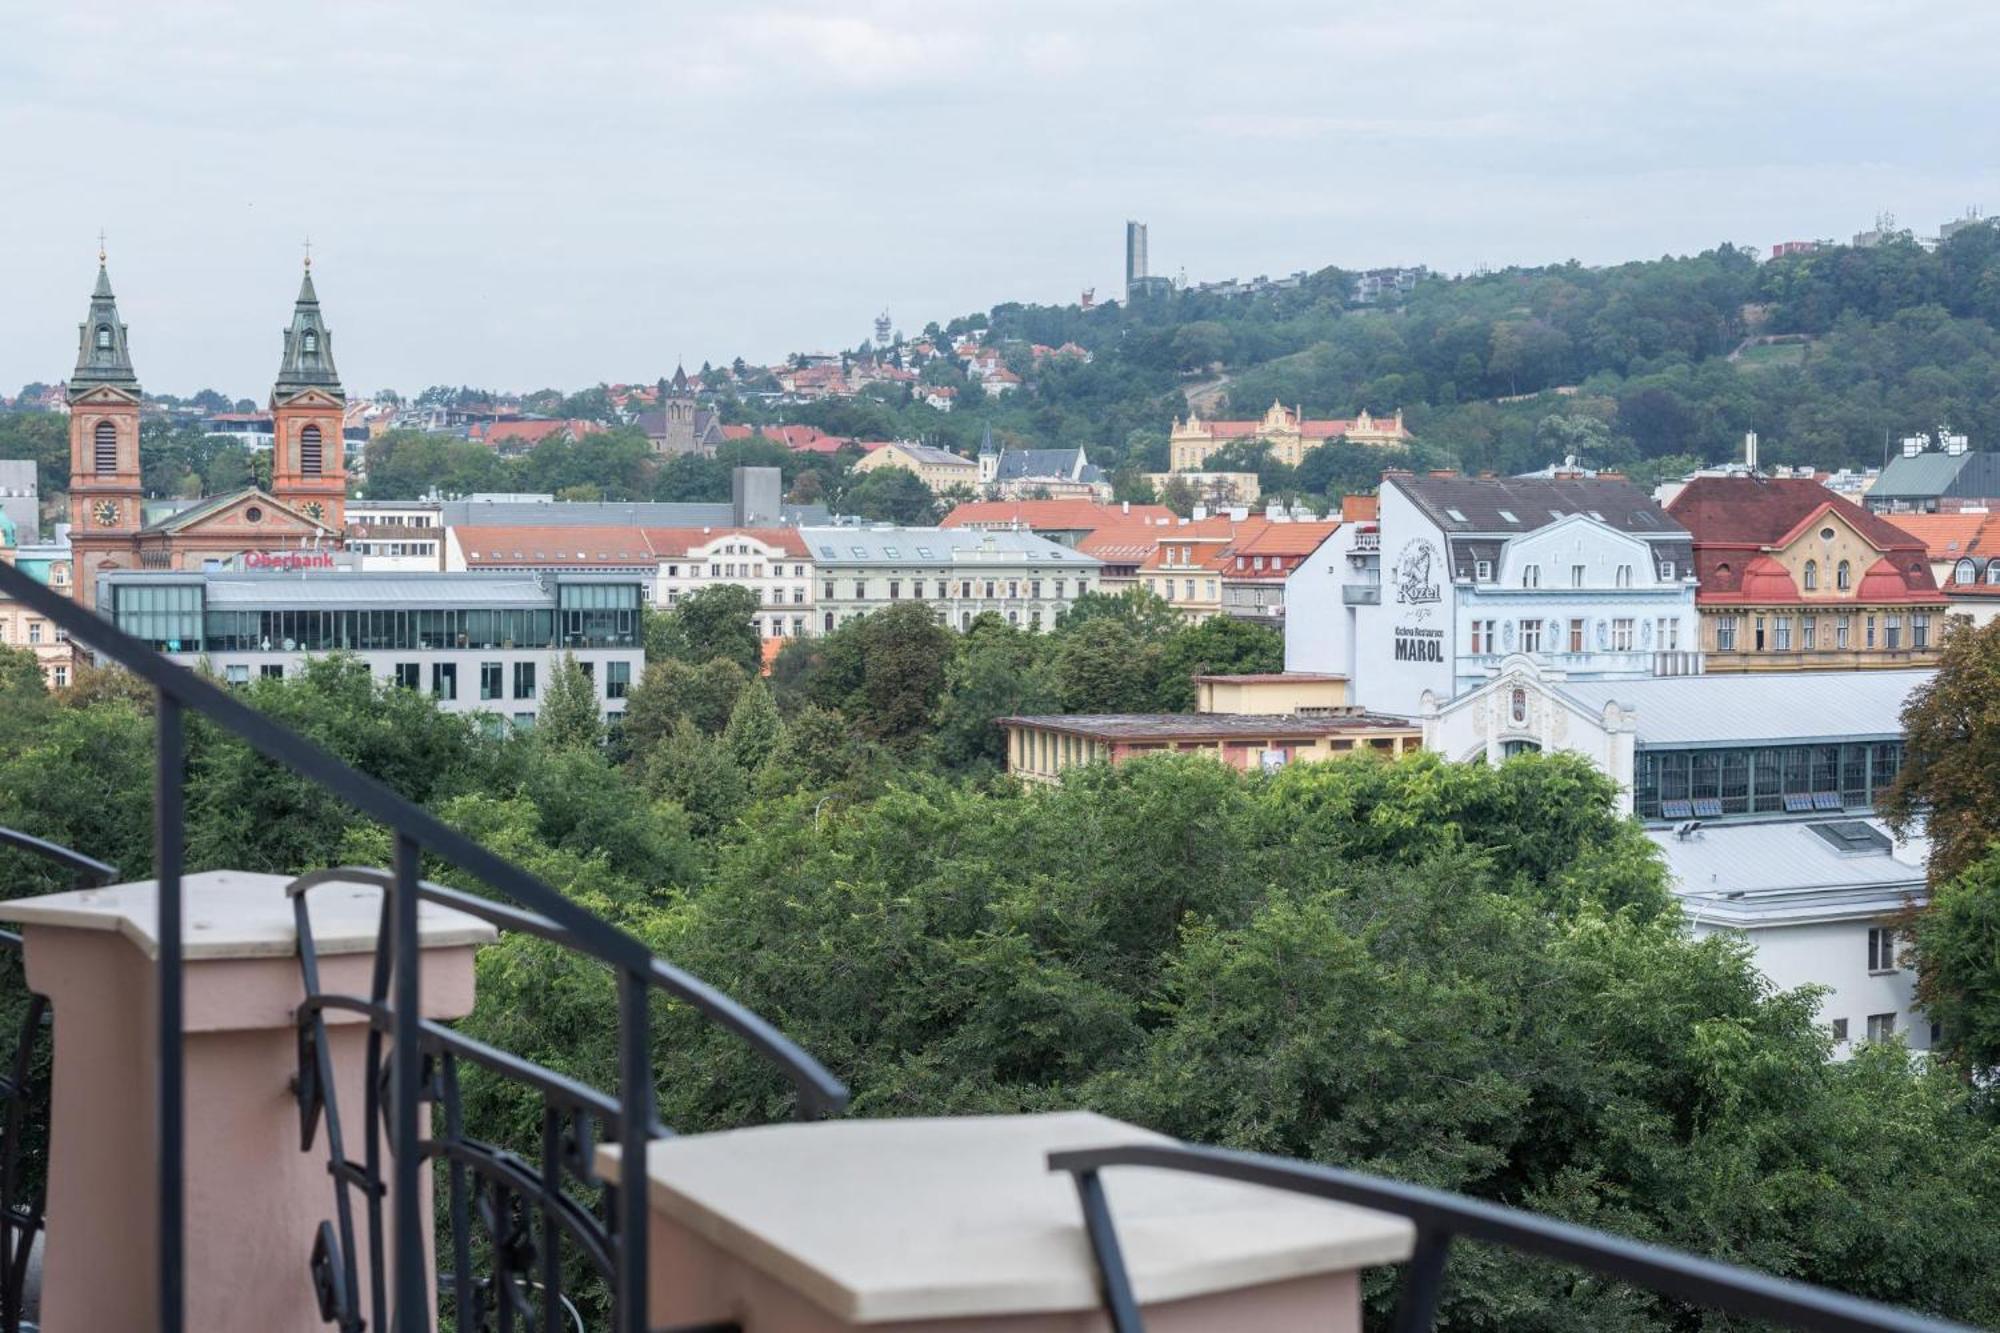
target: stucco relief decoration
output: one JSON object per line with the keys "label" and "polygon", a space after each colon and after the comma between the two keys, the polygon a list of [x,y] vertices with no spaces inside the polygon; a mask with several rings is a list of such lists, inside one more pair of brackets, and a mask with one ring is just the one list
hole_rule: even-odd
{"label": "stucco relief decoration", "polygon": [[1609,643],[1609,625],[1607,620],[1600,618],[1595,623],[1595,642],[1599,651],[1607,650]]}
{"label": "stucco relief decoration", "polygon": [[1516,639],[1516,631],[1515,624],[1511,619],[1503,623],[1502,632],[1503,645],[1506,651],[1510,652],[1514,650]]}
{"label": "stucco relief decoration", "polygon": [[1644,649],[1649,650],[1653,647],[1654,633],[1653,623],[1651,619],[1644,619],[1641,623],[1641,642]]}

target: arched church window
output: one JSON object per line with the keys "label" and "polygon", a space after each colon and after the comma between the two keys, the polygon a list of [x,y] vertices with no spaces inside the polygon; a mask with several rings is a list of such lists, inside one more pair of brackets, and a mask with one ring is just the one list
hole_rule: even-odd
{"label": "arched church window", "polygon": [[305,476],[318,476],[322,474],[323,460],[323,442],[320,427],[316,424],[308,424],[303,427],[300,437],[300,469]]}
{"label": "arched church window", "polygon": [[93,435],[94,472],[107,473],[117,470],[117,446],[116,429],[113,423],[107,420],[96,423]]}

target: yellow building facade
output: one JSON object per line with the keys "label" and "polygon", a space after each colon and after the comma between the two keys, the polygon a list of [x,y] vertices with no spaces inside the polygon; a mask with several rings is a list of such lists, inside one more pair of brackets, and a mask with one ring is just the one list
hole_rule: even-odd
{"label": "yellow building facade", "polygon": [[1232,443],[1269,443],[1273,461],[1296,467],[1308,451],[1332,440],[1375,446],[1398,446],[1411,442],[1400,408],[1391,418],[1376,419],[1364,410],[1354,419],[1309,419],[1275,401],[1260,420],[1203,420],[1197,412],[1173,421],[1169,439],[1170,469],[1176,472],[1203,470],[1209,457]]}

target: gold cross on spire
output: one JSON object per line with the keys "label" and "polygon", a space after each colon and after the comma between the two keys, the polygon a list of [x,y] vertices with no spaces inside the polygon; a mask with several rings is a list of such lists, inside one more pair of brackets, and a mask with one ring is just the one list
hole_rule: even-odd
{"label": "gold cross on spire", "polygon": [[304,266],[308,271],[311,266],[311,240],[308,234],[304,241]]}
{"label": "gold cross on spire", "polygon": [[99,246],[98,257],[102,265],[106,260],[106,238],[105,233],[101,227],[98,236]]}

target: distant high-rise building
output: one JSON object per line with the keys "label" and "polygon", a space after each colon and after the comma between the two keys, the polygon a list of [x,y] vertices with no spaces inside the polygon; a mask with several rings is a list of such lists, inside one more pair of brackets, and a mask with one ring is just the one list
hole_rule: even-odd
{"label": "distant high-rise building", "polygon": [[874,319],[874,342],[879,347],[889,347],[893,341],[891,316],[888,311],[884,310]]}
{"label": "distant high-rise building", "polygon": [[1127,300],[1131,299],[1136,288],[1144,285],[1143,281],[1148,275],[1147,236],[1147,224],[1129,220],[1126,225],[1125,262],[1125,280]]}

